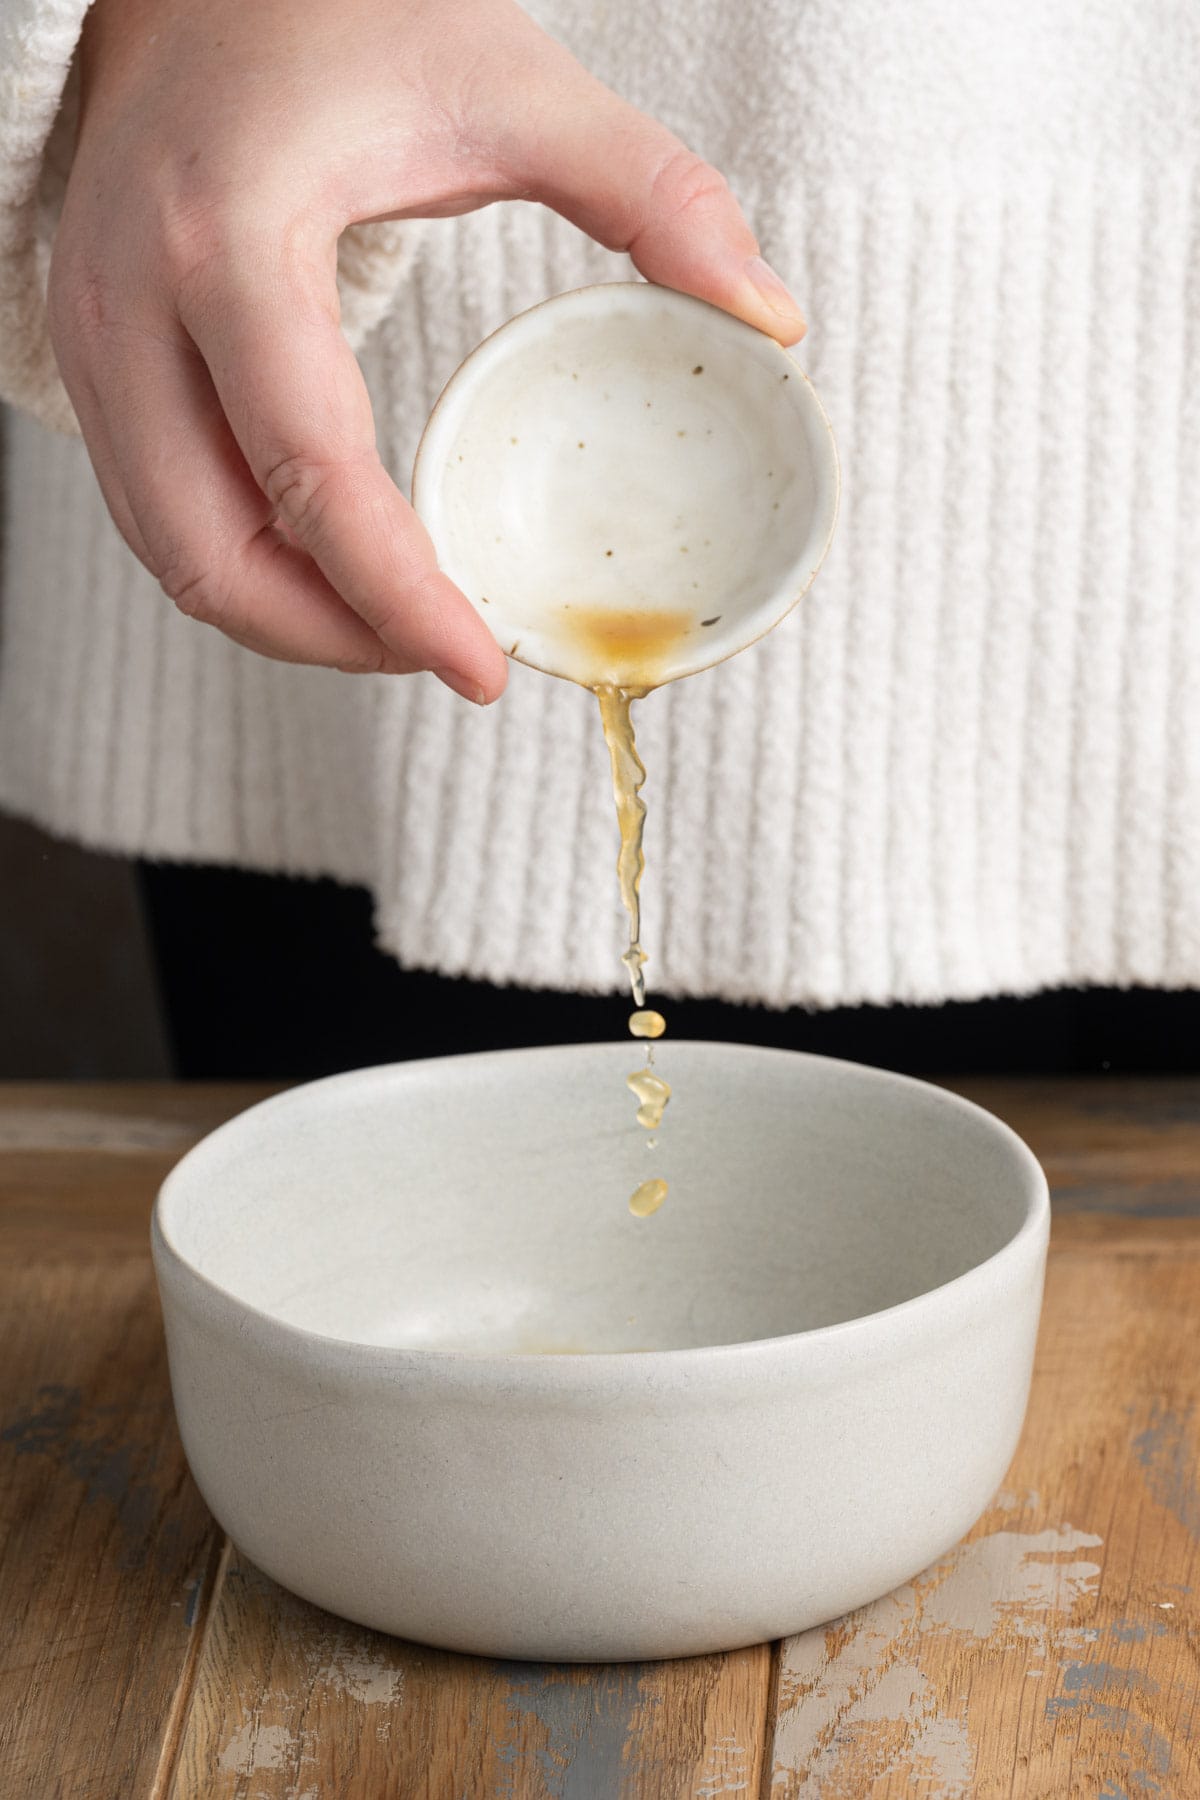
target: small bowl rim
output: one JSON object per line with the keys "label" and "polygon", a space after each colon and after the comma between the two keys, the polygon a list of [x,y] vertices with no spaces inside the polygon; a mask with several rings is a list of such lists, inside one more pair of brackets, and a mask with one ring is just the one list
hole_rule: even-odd
{"label": "small bowl rim", "polygon": [[[799,377],[808,403],[819,425],[828,454],[831,480],[831,501],[826,529],[818,551],[805,575],[799,563],[776,592],[783,593],[793,577],[801,583],[786,604],[759,630],[721,653],[654,684],[663,687],[713,668],[759,643],[790,615],[810,591],[828,555],[836,531],[841,505],[842,481],[840,459],[833,427],[813,381],[787,348],[727,310],[684,291],[642,279],[584,284],[550,295],[506,319],[483,338],[460,362],[443,384],[424,424],[414,457],[410,486],[412,506],[433,537],[422,502],[423,491],[433,492],[433,476],[421,474],[428,465],[425,453],[444,401],[471,365],[513,326],[557,304],[607,292],[650,291],[667,296],[669,304],[681,303],[683,309],[700,308],[753,334],[782,357]],[[505,650],[506,657],[538,672],[589,689],[591,685],[521,654]]]}
{"label": "small bowl rim", "polygon": [[705,1039],[677,1039],[673,1045],[701,1053],[748,1054],[850,1070],[863,1085],[911,1090],[971,1119],[1004,1144],[1014,1159],[1014,1177],[1024,1175],[1025,1216],[1016,1231],[995,1251],[959,1275],[877,1311],[796,1332],[711,1345],[585,1353],[465,1349],[367,1343],[294,1324],[241,1297],[200,1269],[172,1239],[168,1217],[173,1197],[222,1138],[244,1128],[246,1120],[293,1103],[297,1095],[383,1085],[413,1072],[447,1064],[581,1054],[605,1048],[597,1042],[479,1051],[370,1066],[295,1084],[252,1104],[203,1136],[173,1165],[158,1189],[151,1216],[151,1238],[160,1287],[163,1258],[178,1281],[201,1293],[245,1334],[251,1327],[272,1349],[335,1360],[339,1367],[392,1377],[400,1370],[462,1374],[474,1385],[490,1379],[507,1388],[515,1378],[537,1386],[584,1388],[609,1382],[617,1371],[643,1383],[647,1376],[675,1374],[687,1380],[722,1372],[736,1378],[745,1362],[800,1351],[814,1353],[878,1336],[884,1339],[920,1315],[927,1330],[935,1329],[939,1309],[969,1301],[973,1289],[990,1285],[1012,1265],[1021,1266],[1034,1240],[1048,1240],[1051,1197],[1045,1172],[1028,1145],[1010,1126],[983,1107],[938,1084],[852,1060],[769,1046],[734,1044]]}

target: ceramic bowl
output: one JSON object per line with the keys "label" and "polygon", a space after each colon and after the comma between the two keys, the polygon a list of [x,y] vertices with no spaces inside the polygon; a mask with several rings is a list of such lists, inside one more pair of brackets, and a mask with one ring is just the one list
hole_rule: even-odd
{"label": "ceramic bowl", "polygon": [[808,589],[828,548],[836,517],[839,483],[834,437],[817,395],[796,361],[772,339],[702,301],[643,282],[601,285],[557,296],[508,322],[464,361],[436,404],[419,449],[413,476],[413,503],[430,531],[442,565],[481,612],[504,649],[517,660],[588,685],[651,686],[705,668],[754,642],[779,621]]}
{"label": "ceramic bowl", "polygon": [[[152,1227],[177,1415],[191,1469],[218,1521],[254,1562],[294,1592],[363,1624],[456,1650],[552,1660],[659,1658],[725,1649],[798,1631],[881,1595],[944,1553],[972,1525],[1002,1480],[1023,1423],[1038,1318],[1048,1223],[1047,1185],[1030,1151],[992,1116],[934,1087],[847,1063],[764,1049],[682,1042],[657,1051],[675,1094],[653,1155],[632,1118],[624,1080],[638,1052],[625,1043],[492,1053],[360,1071],[295,1089],[239,1115],[187,1154],[162,1186]],[[631,1217],[626,1199],[651,1162],[672,1184],[665,1206],[648,1221]]]}

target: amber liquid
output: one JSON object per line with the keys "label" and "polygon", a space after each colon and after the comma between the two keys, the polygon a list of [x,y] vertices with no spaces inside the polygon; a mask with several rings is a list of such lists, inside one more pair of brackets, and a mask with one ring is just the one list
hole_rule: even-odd
{"label": "amber liquid", "polygon": [[631,1197],[629,1204],[630,1211],[635,1217],[642,1218],[648,1217],[660,1207],[668,1191],[667,1181],[660,1179],[651,1179],[639,1185]]}
{"label": "amber liquid", "polygon": [[[643,838],[646,809],[641,793],[646,771],[638,753],[631,713],[631,704],[660,683],[668,673],[665,660],[695,623],[690,610],[639,606],[621,608],[564,602],[560,621],[563,632],[586,651],[609,754],[620,838],[618,873],[621,899],[629,920],[629,941],[623,957],[635,1008],[628,1025],[633,1036],[647,1042],[647,1064],[627,1078],[637,1105],[636,1120],[649,1133],[657,1130],[670,1094],[670,1086],[655,1073],[653,1043],[666,1030],[663,1014],[645,1007],[645,953],[641,944],[640,885],[644,867]],[[638,1186],[630,1201],[631,1213],[646,1218],[661,1205],[668,1188],[662,1179],[649,1179]],[[657,1140],[648,1136],[648,1146],[653,1149]]]}
{"label": "amber liquid", "polygon": [[[663,1035],[667,1025],[661,1013],[645,1007],[645,953],[641,944],[640,884],[644,870],[643,839],[646,809],[641,793],[646,771],[637,750],[631,712],[632,702],[646,690],[601,686],[596,689],[606,743],[609,750],[620,839],[618,874],[621,897],[629,922],[629,945],[621,959],[627,971],[635,1007],[628,1023],[632,1036],[649,1041],[646,1066],[628,1076],[627,1084],[637,1103],[636,1120],[648,1132],[656,1132],[672,1089],[653,1069],[653,1041]],[[641,1183],[629,1200],[630,1211],[636,1218],[648,1217],[660,1207],[669,1189],[663,1179],[650,1179]]]}
{"label": "amber liquid", "polygon": [[609,751],[620,839],[617,869],[622,903],[629,919],[629,946],[622,958],[628,974],[635,1007],[644,1009],[645,997],[644,965],[646,958],[640,942],[641,915],[640,886],[644,868],[643,838],[646,809],[641,793],[646,771],[637,750],[631,714],[632,700],[639,696],[623,688],[600,687],[596,690],[606,744]]}
{"label": "amber liquid", "polygon": [[663,677],[663,660],[695,623],[688,610],[642,607],[623,609],[582,605],[566,605],[563,610],[563,628],[574,642],[583,645],[596,678],[590,683],[597,692],[603,687],[625,688],[633,698],[660,684]]}

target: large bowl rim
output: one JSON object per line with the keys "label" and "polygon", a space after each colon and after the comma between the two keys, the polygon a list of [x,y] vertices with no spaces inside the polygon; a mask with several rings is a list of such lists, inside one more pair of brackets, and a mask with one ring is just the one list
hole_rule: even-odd
{"label": "large bowl rim", "polygon": [[[762,340],[762,355],[778,354],[800,380],[799,392],[821,434],[827,453],[831,492],[824,533],[814,557],[797,560],[775,589],[770,605],[764,602],[759,611],[770,619],[760,629],[712,657],[657,683],[661,686],[705,672],[760,642],[788,617],[809,592],[826,559],[834,537],[841,503],[841,466],[831,422],[811,378],[787,348],[730,312],[682,291],[642,279],[587,284],[551,295],[505,320],[467,354],[445,382],[429,414],[415,452],[410,488],[413,507],[431,533],[436,529],[438,509],[429,499],[437,490],[428,455],[447,418],[446,404],[469,371],[477,377],[501,350],[498,342],[543,310],[621,292],[651,292],[684,310],[700,309]],[[577,680],[526,655],[505,651],[511,660],[558,679]],[[791,598],[777,605],[780,594],[790,593]],[[793,577],[800,586],[791,588]]]}
{"label": "large bowl rim", "polygon": [[849,1060],[772,1047],[679,1039],[672,1046],[688,1054],[761,1057],[842,1070],[865,1087],[908,1089],[972,1120],[1012,1154],[1014,1183],[1024,1184],[1025,1216],[1015,1232],[1000,1248],[959,1275],[886,1308],[799,1332],[713,1345],[572,1354],[382,1345],[315,1331],[285,1320],[239,1296],[192,1262],[172,1237],[170,1214],[175,1195],[250,1122],[296,1104],[296,1097],[385,1086],[437,1065],[594,1053],[604,1045],[589,1043],[474,1052],[366,1067],[292,1086],[246,1108],[204,1136],[181,1157],[162,1182],[152,1211],[151,1238],[160,1287],[165,1273],[242,1332],[252,1334],[273,1349],[394,1377],[401,1372],[459,1370],[475,1385],[490,1374],[507,1387],[514,1383],[585,1389],[597,1375],[610,1391],[615,1370],[635,1376],[639,1389],[658,1372],[690,1378],[704,1374],[741,1372],[746,1362],[804,1352],[864,1350],[874,1337],[907,1336],[919,1319],[923,1330],[935,1330],[938,1318],[959,1320],[970,1315],[973,1297],[1028,1271],[1029,1259],[1040,1242],[1043,1258],[1049,1231],[1050,1199],[1046,1175],[1030,1148],[1008,1125],[984,1108],[937,1084]]}

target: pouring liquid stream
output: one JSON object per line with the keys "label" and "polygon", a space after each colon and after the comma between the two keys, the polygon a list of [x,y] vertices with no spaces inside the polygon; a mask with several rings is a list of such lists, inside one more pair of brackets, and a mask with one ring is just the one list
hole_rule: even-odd
{"label": "pouring liquid stream", "polygon": [[[621,960],[627,970],[635,1009],[629,1020],[631,1035],[648,1042],[646,1065],[629,1076],[627,1083],[637,1102],[637,1122],[648,1132],[658,1131],[671,1088],[654,1070],[653,1042],[666,1030],[662,1014],[646,1007],[644,968],[646,957],[640,942],[641,928],[640,884],[644,868],[643,838],[646,809],[641,793],[646,771],[637,750],[631,711],[633,699],[641,698],[647,690],[604,685],[595,688],[610,759],[620,838],[618,875],[622,902],[629,920],[629,945]],[[629,1200],[630,1211],[638,1218],[649,1217],[665,1200],[669,1185],[659,1177],[641,1182]]]}

